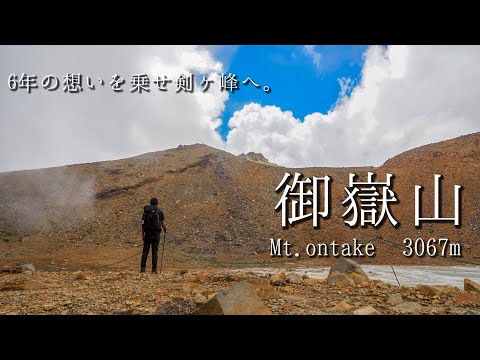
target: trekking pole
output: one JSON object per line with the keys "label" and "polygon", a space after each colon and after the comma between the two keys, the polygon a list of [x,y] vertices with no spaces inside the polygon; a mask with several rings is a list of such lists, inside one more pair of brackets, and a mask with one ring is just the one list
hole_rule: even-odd
{"label": "trekking pole", "polygon": [[395,277],[397,281],[399,287],[400,286],[401,286],[397,276],[393,267],[393,265],[391,265],[392,270]]}
{"label": "trekking pole", "polygon": [[164,231],[164,239],[162,247],[161,258],[160,269],[160,273],[162,273],[163,261],[164,252],[166,239],[166,231]]}

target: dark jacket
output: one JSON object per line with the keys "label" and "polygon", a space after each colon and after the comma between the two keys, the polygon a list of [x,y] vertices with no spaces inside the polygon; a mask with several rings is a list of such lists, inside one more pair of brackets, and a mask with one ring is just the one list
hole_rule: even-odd
{"label": "dark jacket", "polygon": [[[144,211],[142,217],[142,230],[145,234],[145,239],[150,240],[154,240],[159,239],[162,228],[161,222],[165,220],[163,211],[156,206],[154,205],[149,205],[144,207]],[[154,210],[158,212],[160,225],[159,230],[153,233],[149,233],[145,231],[144,227],[145,213],[151,211]]]}

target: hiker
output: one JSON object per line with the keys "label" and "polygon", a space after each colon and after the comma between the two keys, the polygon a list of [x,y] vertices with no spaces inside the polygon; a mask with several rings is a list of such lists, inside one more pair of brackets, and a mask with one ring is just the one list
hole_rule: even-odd
{"label": "hiker", "polygon": [[147,258],[151,245],[152,249],[152,273],[157,273],[157,265],[158,251],[160,240],[160,235],[162,228],[166,232],[167,227],[166,227],[164,215],[163,211],[158,208],[158,198],[151,198],[149,206],[145,206],[142,218],[142,230],[143,252],[141,262],[141,272],[145,273]]}

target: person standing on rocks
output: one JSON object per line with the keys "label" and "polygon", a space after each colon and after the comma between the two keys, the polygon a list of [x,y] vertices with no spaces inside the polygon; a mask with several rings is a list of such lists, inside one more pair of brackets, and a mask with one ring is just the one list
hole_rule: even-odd
{"label": "person standing on rocks", "polygon": [[146,269],[146,263],[150,247],[152,247],[152,273],[157,273],[158,250],[160,241],[160,236],[162,229],[166,232],[167,228],[165,222],[164,214],[162,210],[158,208],[158,199],[153,197],[150,201],[150,205],[144,207],[144,210],[142,218],[142,230],[143,252],[141,262],[141,272],[144,273]]}

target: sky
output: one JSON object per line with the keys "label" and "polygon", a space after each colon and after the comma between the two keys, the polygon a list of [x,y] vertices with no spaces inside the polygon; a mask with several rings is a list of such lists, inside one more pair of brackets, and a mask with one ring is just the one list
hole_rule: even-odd
{"label": "sky", "polygon": [[[480,46],[324,46],[320,45],[274,46],[245,45],[239,46],[26,46],[20,46],[0,46],[0,119],[0,171],[30,169],[123,158],[189,144],[202,143],[237,154],[253,151],[263,153],[271,162],[290,167],[319,166],[379,166],[389,158],[414,147],[480,131],[480,122],[477,117],[480,112]],[[63,90],[66,73],[82,75],[82,91],[75,93]],[[194,74],[194,92],[176,92],[176,80],[181,75]],[[132,76],[143,73],[150,79],[149,92],[132,91]],[[22,73],[37,76],[37,88],[18,87]],[[222,74],[227,78],[231,74],[238,82],[235,91],[221,90]],[[50,91],[43,88],[42,82],[51,75],[59,79],[59,89]],[[113,91],[110,83],[116,74],[123,78],[122,92]],[[173,82],[165,84],[167,91],[160,91],[152,80],[165,76]],[[201,82],[204,77],[210,81],[208,90],[202,92]],[[87,87],[87,76],[96,89]],[[258,85],[242,83],[248,78]]]}

